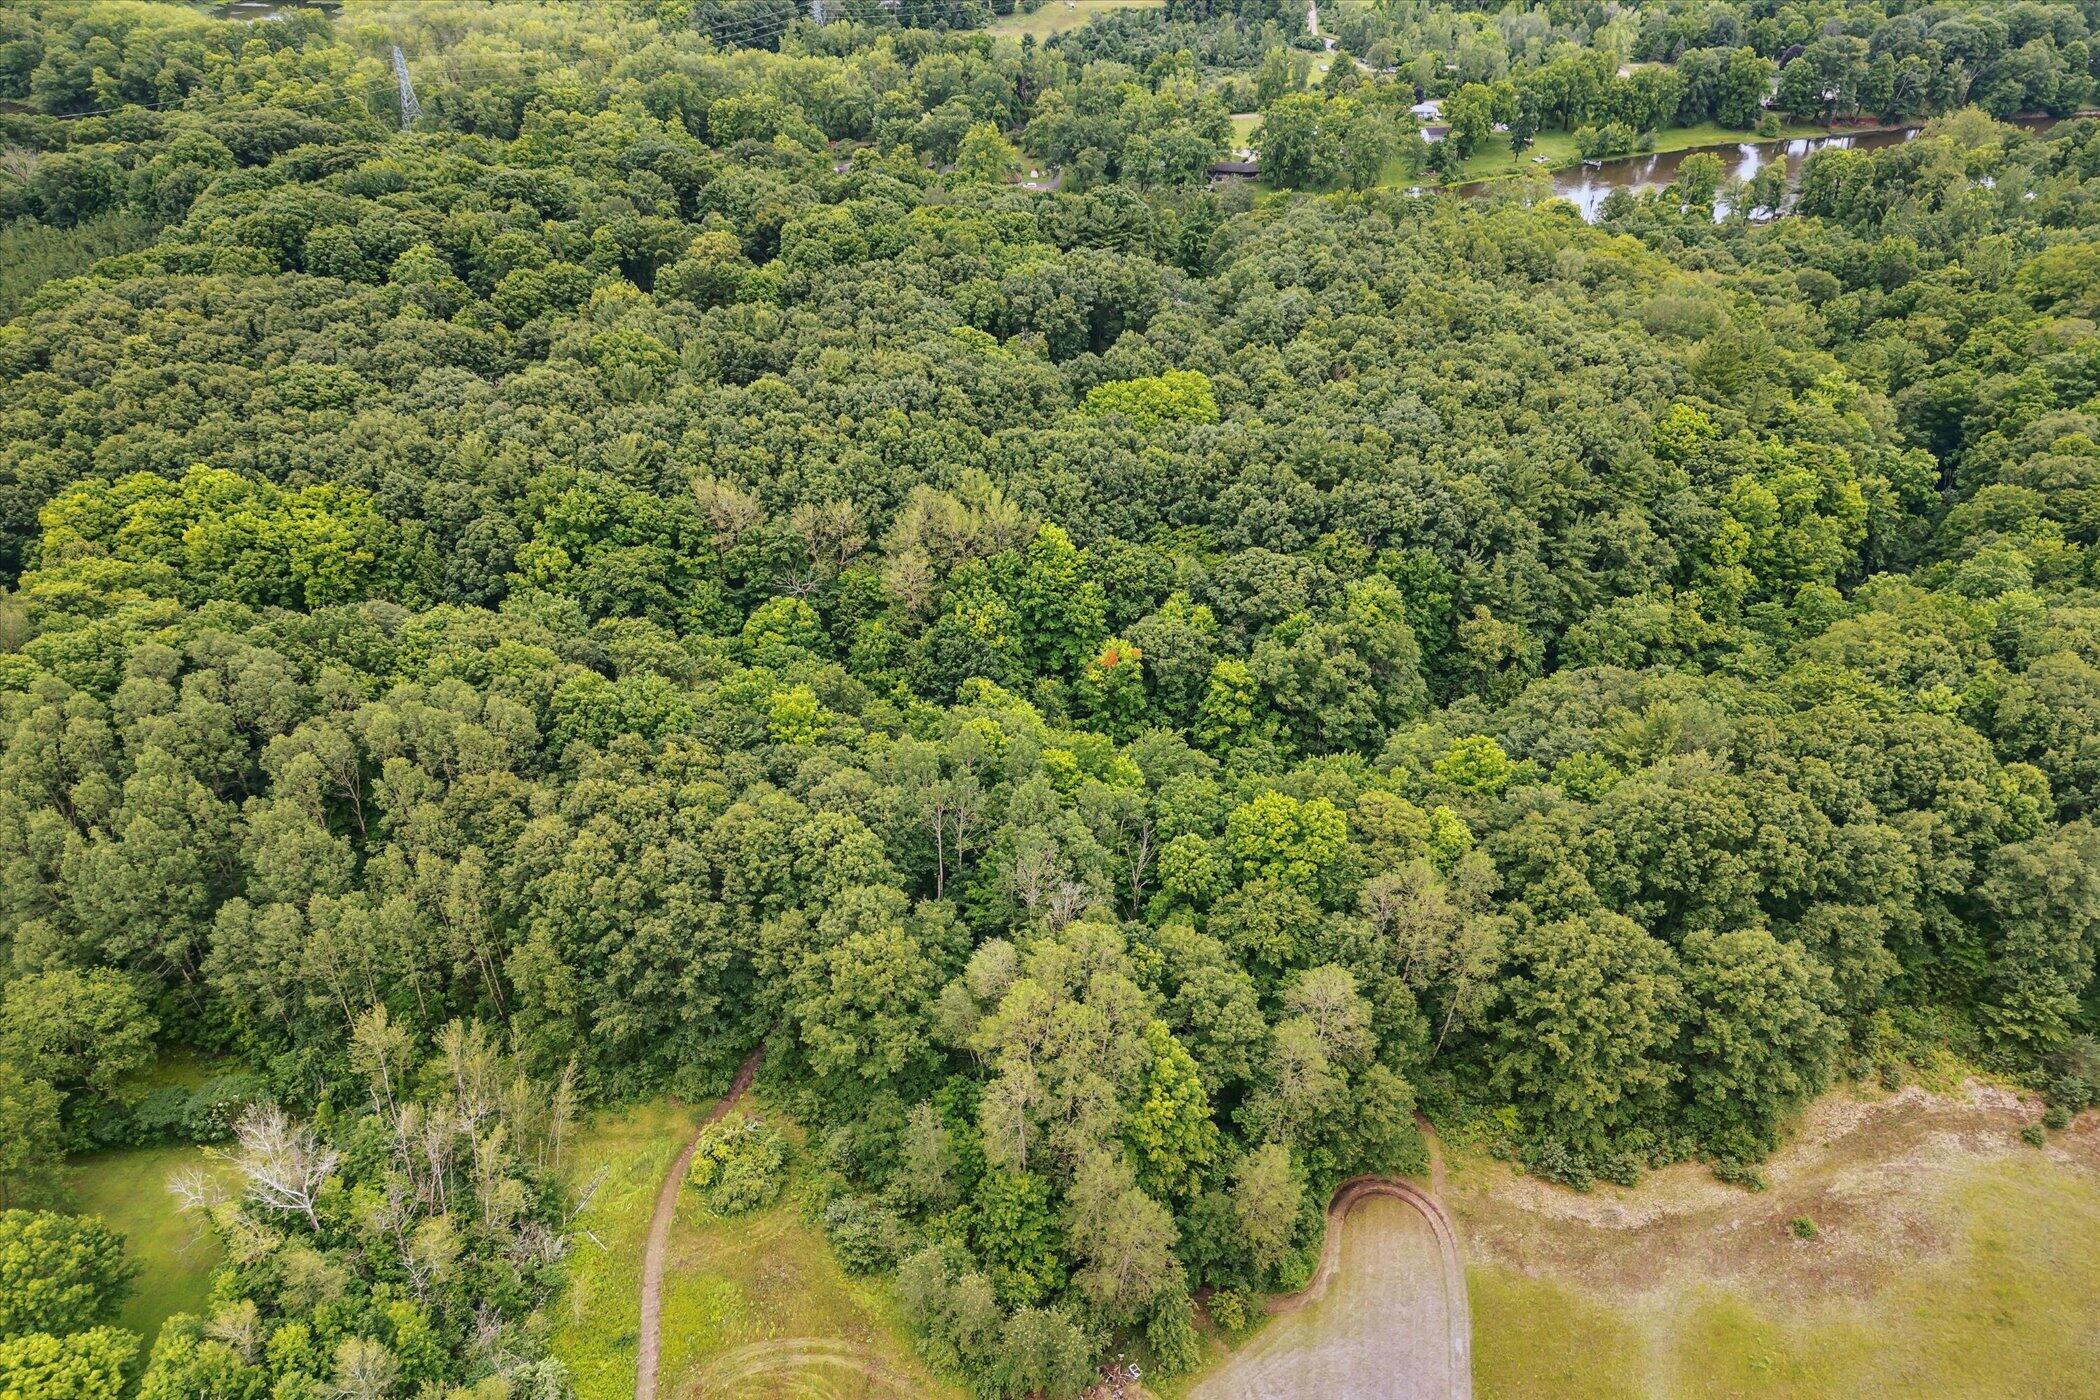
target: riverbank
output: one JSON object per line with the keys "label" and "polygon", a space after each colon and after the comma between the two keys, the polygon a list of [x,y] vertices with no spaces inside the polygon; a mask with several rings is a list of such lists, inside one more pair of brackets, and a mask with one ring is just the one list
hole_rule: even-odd
{"label": "riverbank", "polygon": [[[1533,145],[1521,157],[1510,153],[1506,137],[1498,132],[1492,146],[1484,146],[1465,162],[1457,178],[1443,187],[1454,188],[1553,173],[1582,166],[1572,132],[1549,131],[1540,133]],[[1880,128],[1834,127],[1788,122],[1770,137],[1709,122],[1657,132],[1653,146],[1628,156],[1675,153],[1736,144],[1823,138],[1839,135],[1849,135]],[[1434,181],[1420,177],[1387,182],[1434,186]]]}
{"label": "riverbank", "polygon": [[[1828,143],[1839,141],[1885,144],[1890,137],[1905,137],[1922,129],[1926,121],[1890,123],[1865,120],[1845,120],[1827,124],[1787,123],[1771,136],[1704,123],[1661,132],[1647,150],[1602,159],[1602,169],[1639,164],[1654,157],[1711,151],[1728,155],[1747,147],[1770,148],[1801,141]],[[1512,158],[1504,143],[1497,152],[1479,151],[1464,165],[1459,178],[1442,185],[1422,177],[1385,182],[1466,191],[1528,177],[1562,175],[1585,166],[1570,133],[1544,132],[1522,158]],[[2100,109],[2082,109],[2062,118],[2026,112],[2006,119],[2007,124],[2043,131],[2061,121],[2100,116]]]}

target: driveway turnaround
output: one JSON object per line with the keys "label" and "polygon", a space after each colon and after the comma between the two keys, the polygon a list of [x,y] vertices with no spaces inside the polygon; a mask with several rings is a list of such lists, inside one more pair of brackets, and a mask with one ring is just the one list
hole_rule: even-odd
{"label": "driveway turnaround", "polygon": [[1191,1400],[1277,1400],[1314,1395],[1336,1400],[1471,1400],[1470,1323],[1455,1234],[1439,1203],[1407,1182],[1361,1177],[1342,1186],[1329,1210],[1327,1238],[1320,1268],[1304,1293],[1271,1303],[1276,1319],[1191,1392]]}

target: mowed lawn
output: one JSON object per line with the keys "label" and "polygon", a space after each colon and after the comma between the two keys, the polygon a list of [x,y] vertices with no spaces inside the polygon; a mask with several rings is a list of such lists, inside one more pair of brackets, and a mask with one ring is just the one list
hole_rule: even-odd
{"label": "mowed lawn", "polygon": [[1117,11],[1161,8],[1165,0],[1047,0],[1044,4],[1030,14],[1015,13],[998,17],[987,28],[991,34],[1015,38],[1032,34],[1039,42],[1061,32],[1079,27],[1097,15]]}
{"label": "mowed lawn", "polygon": [[77,1158],[66,1168],[65,1179],[73,1209],[98,1215],[125,1236],[129,1257],[140,1266],[134,1292],[121,1311],[120,1325],[141,1335],[148,1350],[163,1321],[177,1312],[202,1310],[208,1296],[210,1272],[221,1256],[216,1242],[201,1219],[179,1211],[166,1183],[180,1169],[207,1163],[202,1150],[192,1145],[103,1152]]}
{"label": "mowed lawn", "polygon": [[1951,1253],[1921,1259],[1893,1250],[1880,1277],[1861,1280],[1864,1300],[1836,1297],[1794,1304],[1690,1285],[1645,1298],[1617,1298],[1493,1266],[1469,1269],[1477,1394],[1481,1397],[1616,1397],[2019,1396],[2091,1394],[2100,1348],[2100,1182],[2092,1173],[2033,1155],[1981,1164],[1965,1174],[1950,1197],[1962,1214]]}
{"label": "mowed lawn", "polygon": [[[733,1220],[708,1219],[684,1200],[672,1232],[664,1276],[660,1394],[666,1397],[797,1394],[960,1396],[922,1368],[883,1286],[845,1277],[818,1228],[805,1223],[791,1192],[772,1208]],[[613,1400],[633,1394],[642,1258],[658,1185],[708,1107],[656,1101],[602,1117],[577,1141],[571,1174],[579,1184],[604,1171],[599,1189],[578,1223],[589,1232],[574,1245],[569,1293],[556,1304],[553,1351],[568,1367],[580,1400]]]}

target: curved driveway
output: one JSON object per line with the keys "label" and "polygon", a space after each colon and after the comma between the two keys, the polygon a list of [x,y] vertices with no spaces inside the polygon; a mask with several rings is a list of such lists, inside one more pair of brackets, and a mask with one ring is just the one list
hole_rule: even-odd
{"label": "curved driveway", "polygon": [[1318,1269],[1305,1292],[1272,1301],[1268,1310],[1280,1316],[1189,1393],[1192,1400],[1284,1400],[1288,1397],[1318,1396],[1341,1400],[1471,1400],[1470,1319],[1456,1232],[1438,1201],[1406,1181],[1366,1176],[1343,1184],[1329,1207],[1326,1242]]}

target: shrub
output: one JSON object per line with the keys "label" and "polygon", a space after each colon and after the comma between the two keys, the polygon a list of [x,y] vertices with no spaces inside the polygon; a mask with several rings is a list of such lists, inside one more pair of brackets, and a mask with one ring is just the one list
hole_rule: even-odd
{"label": "shrub", "polygon": [[1795,1238],[1805,1240],[1817,1238],[1820,1232],[1814,1221],[1804,1216],[1797,1216],[1790,1223],[1790,1230]]}
{"label": "shrub", "polygon": [[90,1137],[99,1146],[136,1147],[223,1141],[232,1135],[232,1125],[245,1107],[266,1097],[262,1081],[252,1074],[236,1072],[214,1076],[198,1086],[164,1086],[150,1092],[134,1106],[112,1102],[89,1124]]}
{"label": "shrub", "polygon": [[787,1146],[776,1128],[734,1110],[702,1131],[686,1180],[699,1194],[705,1208],[715,1215],[730,1216],[748,1213],[769,1204],[780,1193]]}
{"label": "shrub", "polygon": [[2023,1127],[2019,1133],[2020,1140],[2030,1146],[2038,1148],[2045,1144],[2048,1130],[2040,1123],[2032,1123]]}
{"label": "shrub", "polygon": [[831,1247],[848,1275],[866,1275],[885,1271],[895,1264],[906,1243],[906,1229],[893,1210],[867,1197],[845,1196],[833,1201],[823,1213],[823,1226]]}
{"label": "shrub", "polygon": [[1713,1168],[1716,1178],[1726,1183],[1742,1186],[1753,1191],[1766,1190],[1767,1183],[1761,1171],[1757,1166],[1733,1160],[1724,1160],[1715,1164]]}
{"label": "shrub", "polygon": [[1221,1289],[1211,1293],[1207,1303],[1207,1310],[1212,1321],[1229,1335],[1235,1336],[1247,1327],[1249,1319],[1248,1299],[1237,1290]]}

